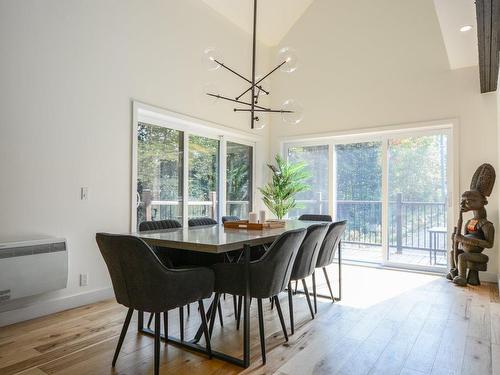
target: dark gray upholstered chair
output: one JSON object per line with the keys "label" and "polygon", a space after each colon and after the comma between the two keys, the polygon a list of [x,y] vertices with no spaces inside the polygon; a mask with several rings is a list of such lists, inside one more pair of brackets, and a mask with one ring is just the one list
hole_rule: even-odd
{"label": "dark gray upholstered chair", "polygon": [[[347,221],[341,221],[330,224],[326,235],[323,241],[316,263],[316,268],[322,268],[332,300],[334,302],[334,297],[326,268],[326,266],[330,265],[334,260],[336,251],[341,245],[341,238],[346,229]],[[314,295],[315,307],[317,297],[315,288],[314,289]],[[315,287],[315,277],[313,273],[313,284]]]}
{"label": "dark gray upholstered chair", "polygon": [[[162,263],[169,268],[175,268],[174,264],[181,264],[186,262],[183,258],[183,251],[156,246],[151,246],[151,247]],[[139,232],[157,230],[162,230],[179,228],[183,227],[179,221],[172,219],[165,219],[167,220],[147,221],[141,222],[139,225]],[[179,308],[180,332],[180,336],[183,341],[184,337],[184,309],[181,305]],[[154,317],[154,313],[151,313],[146,327],[150,328]],[[188,315],[190,312],[190,306],[188,303],[187,308]]]}
{"label": "dark gray upholstered chair", "polygon": [[141,222],[139,225],[139,231],[144,231],[159,230],[166,229],[181,228],[182,226],[180,222],[176,220],[172,219],[165,219],[167,220],[147,221]]}
{"label": "dark gray upholstered chair", "polygon": [[238,221],[241,219],[237,216],[222,216],[221,220],[222,222],[223,223],[233,221]]}
{"label": "dark gray upholstered chair", "polygon": [[[295,258],[306,233],[306,229],[298,229],[285,232],[275,240],[268,250],[259,260],[253,261],[249,264],[250,278],[250,296],[257,299],[258,304],[259,326],[262,357],[264,364],[266,361],[265,338],[262,305],[262,298],[273,298],[276,305],[281,325],[286,341],[288,341],[288,338],[280,304],[277,295],[284,290],[288,284]],[[241,263],[219,263],[212,266],[215,273],[215,302],[219,299],[221,293],[227,293],[242,296],[245,292],[245,281],[243,277],[245,268],[245,264]],[[210,327],[214,323],[210,321]]]}
{"label": "dark gray upholstered chair", "polygon": [[[146,221],[139,223],[139,232],[168,229],[176,228],[180,228],[182,227],[181,223],[176,220],[168,219],[170,220]],[[173,254],[168,254],[169,249],[164,248],[157,246],[152,246],[153,250],[158,257],[166,266],[171,268],[174,267],[173,261],[171,258]]]}
{"label": "dark gray upholstered chair", "polygon": [[199,226],[212,225],[218,224],[217,221],[211,218],[205,217],[200,217],[198,218],[193,218],[188,220],[188,226],[191,227]]}
{"label": "dark gray upholstered chair", "polygon": [[298,220],[309,221],[327,221],[331,222],[332,221],[332,217],[330,215],[314,214],[304,214],[300,216]]}
{"label": "dark gray upholstered chair", "polygon": [[320,248],[328,228],[327,222],[323,224],[317,224],[309,226],[305,237],[296,256],[288,286],[288,293],[290,316],[291,332],[294,333],[294,326],[293,303],[291,281],[296,281],[301,280],[312,318],[314,320],[314,314],[305,278],[312,275],[314,272]]}
{"label": "dark gray upholstered chair", "polygon": [[[110,274],[117,302],[129,308],[112,361],[112,367],[115,364],[129,325],[134,310],[155,313],[154,364],[154,373],[159,375],[160,343],[160,313],[164,312],[165,323],[168,322],[168,310],[183,306],[189,303],[198,301],[206,345],[207,353],[211,358],[210,338],[202,299],[210,297],[213,291],[214,283],[214,274],[212,270],[207,268],[181,269],[172,270],[164,266],[149,246],[142,240],[133,236],[96,233],[96,240]],[[165,336],[168,337],[168,324],[165,324]]]}

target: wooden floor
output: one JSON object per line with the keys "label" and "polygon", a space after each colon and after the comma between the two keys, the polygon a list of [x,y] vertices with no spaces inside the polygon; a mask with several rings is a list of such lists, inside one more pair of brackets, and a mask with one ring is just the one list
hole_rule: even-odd
{"label": "wooden floor", "polygon": [[[296,331],[288,343],[284,343],[275,312],[266,301],[264,305],[268,352],[267,366],[261,364],[255,302],[252,306],[251,337],[252,366],[245,370],[218,360],[209,360],[204,356],[188,352],[171,345],[161,346],[161,374],[228,374],[245,373],[268,374],[402,374],[407,375],[436,374],[500,374],[500,308],[497,285],[485,284],[480,287],[459,288],[436,276],[352,266],[344,266],[344,297],[341,303],[333,304],[326,299],[320,300],[317,317],[311,321],[304,297],[297,294],[295,300]],[[110,364],[126,309],[112,301],[106,301],[26,322],[0,328],[0,375],[21,374],[32,375],[55,374],[152,374],[153,339],[136,333],[135,314],[115,369],[111,368]],[[240,351],[241,336],[235,329],[232,300],[228,295],[223,307],[225,325],[222,329],[217,322],[214,332],[213,346],[217,349],[236,354]],[[190,316],[186,318],[186,336],[192,335],[200,321],[193,303]],[[172,312],[170,322],[170,332],[175,335],[178,330],[177,319]],[[288,311],[285,293],[280,297],[288,326]]]}

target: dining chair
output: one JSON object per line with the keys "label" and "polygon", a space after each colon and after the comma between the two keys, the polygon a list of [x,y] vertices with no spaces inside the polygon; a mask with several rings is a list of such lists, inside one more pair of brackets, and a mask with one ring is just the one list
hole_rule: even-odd
{"label": "dining chair", "polygon": [[[333,301],[335,300],[326,268],[329,265],[333,263],[335,256],[336,250],[341,248],[341,238],[346,229],[347,221],[341,221],[330,224],[329,226],[318,255],[315,268],[322,268],[332,300]],[[317,298],[316,289],[315,274],[313,274],[313,294],[316,311],[317,311],[316,302]]]}
{"label": "dining chair", "polygon": [[332,218],[330,215],[316,214],[302,214],[298,219],[298,220],[309,221],[325,221],[332,222]]}
{"label": "dining chair", "polygon": [[207,217],[199,217],[197,218],[193,218],[188,220],[188,226],[191,227],[201,226],[212,225],[218,224],[217,221],[211,218]]}
{"label": "dining chair", "polygon": [[[289,281],[294,261],[300,246],[306,234],[306,230],[302,228],[285,232],[276,239],[265,254],[258,260],[249,263],[250,297],[257,298],[259,322],[259,329],[262,360],[266,364],[266,355],[264,325],[262,302],[262,298],[273,298],[286,342],[288,337],[278,296],[280,292],[284,291]],[[242,276],[245,272],[245,263],[218,263],[211,266],[215,273],[215,303],[222,293],[226,293],[241,296],[245,294],[246,287],[245,280]],[[211,334],[214,318],[210,320],[209,334]]]}
{"label": "dining chair", "polygon": [[[217,262],[226,259],[225,255],[204,253],[188,251],[184,251],[184,264],[191,264],[208,267]],[[200,217],[196,218],[188,219],[188,227],[208,226],[218,224],[216,220],[208,217]],[[223,317],[222,308],[220,300],[217,305],[217,309],[220,323],[223,327]],[[236,309],[235,314],[236,316]]]}
{"label": "dining chair", "polygon": [[238,221],[241,219],[237,216],[233,216],[230,215],[226,216],[222,216],[221,220],[222,222],[222,223],[234,221]]}
{"label": "dining chair", "polygon": [[206,353],[211,357],[210,339],[203,302],[204,298],[210,297],[214,289],[214,274],[212,270],[207,268],[179,269],[169,269],[160,261],[151,248],[142,240],[136,237],[127,235],[116,235],[104,233],[96,233],[96,240],[109,272],[117,302],[129,308],[119,338],[112,362],[114,368],[134,310],[155,313],[154,344],[154,375],[159,374],[160,352],[161,319],[160,314],[164,312],[164,324],[165,338],[168,338],[168,311],[192,302],[198,301],[203,330],[206,343]]}
{"label": "dining chair", "polygon": [[294,333],[293,299],[292,292],[291,281],[297,281],[301,280],[304,290],[306,298],[312,318],[314,320],[314,313],[305,279],[313,274],[315,269],[320,248],[328,228],[327,222],[321,224],[315,224],[308,227],[307,232],[295,259],[288,286],[289,313],[290,317],[291,333]]}
{"label": "dining chair", "polygon": [[[183,256],[183,252],[176,249],[171,249],[158,246],[151,246],[152,249],[164,265],[169,268],[175,268],[175,264],[186,263],[182,261]],[[164,219],[166,220],[144,221],[139,224],[139,232],[158,230],[162,230],[179,228],[183,227],[179,221],[172,219]],[[180,337],[182,341],[184,338],[184,308],[182,305],[179,309],[179,315]],[[154,318],[154,313],[151,313],[146,327],[150,328]],[[190,306],[188,303],[187,308],[187,313],[190,314]]]}

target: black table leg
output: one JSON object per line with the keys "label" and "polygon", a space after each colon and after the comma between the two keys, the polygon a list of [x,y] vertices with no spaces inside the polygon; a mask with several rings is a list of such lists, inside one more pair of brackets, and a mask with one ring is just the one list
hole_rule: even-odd
{"label": "black table leg", "polygon": [[142,311],[138,311],[138,331],[142,331],[144,327],[144,312]]}
{"label": "black table leg", "polygon": [[250,364],[250,269],[249,271],[250,263],[251,247],[248,245],[244,245],[244,260],[245,268],[244,266],[245,287],[243,319],[243,367],[247,368]]}

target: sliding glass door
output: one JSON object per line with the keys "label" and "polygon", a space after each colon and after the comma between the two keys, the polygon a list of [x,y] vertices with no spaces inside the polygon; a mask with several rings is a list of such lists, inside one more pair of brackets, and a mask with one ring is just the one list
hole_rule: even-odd
{"label": "sliding glass door", "polygon": [[383,261],[382,250],[382,142],[362,142],[358,143],[341,144],[335,145],[335,153],[336,161],[335,166],[336,214],[337,220],[347,220],[347,225],[344,237],[344,259],[379,263]]}
{"label": "sliding glass door", "polygon": [[391,138],[388,142],[388,245],[387,262],[413,266],[446,266],[447,240],[449,236],[447,231],[448,191],[447,162],[447,136],[443,134],[402,138]]}
{"label": "sliding glass door", "polygon": [[298,200],[303,207],[290,211],[289,217],[296,217],[304,213],[329,213],[337,220],[347,220],[347,228],[343,238],[343,252],[345,260],[382,264],[405,268],[428,269],[443,269],[447,264],[446,252],[448,248],[450,207],[448,198],[451,193],[450,139],[452,132],[448,129],[430,131],[417,131],[403,135],[387,133],[378,135],[376,140],[343,137],[342,142],[333,139],[328,142],[309,145],[296,142],[285,146],[285,154],[290,162],[305,161],[312,176],[309,180],[310,190],[299,195]]}
{"label": "sliding glass door", "polygon": [[329,163],[329,145],[315,145],[313,146],[293,146],[288,148],[287,156],[290,161],[295,163],[300,162],[306,163],[307,169],[312,175],[306,182],[311,188],[309,190],[299,193],[296,198],[298,203],[298,207],[290,211],[288,216],[291,218],[298,218],[302,213],[315,214],[329,214],[329,185],[328,181],[329,177],[328,169]]}
{"label": "sliding glass door", "polygon": [[133,223],[136,229],[141,222],[174,219],[186,226],[189,218],[198,217],[208,217],[220,222],[222,215],[235,215],[245,220],[252,209],[253,195],[253,145],[223,136],[200,135],[162,125],[138,122],[135,134],[134,154],[135,166],[134,187],[136,191],[134,202]]}

